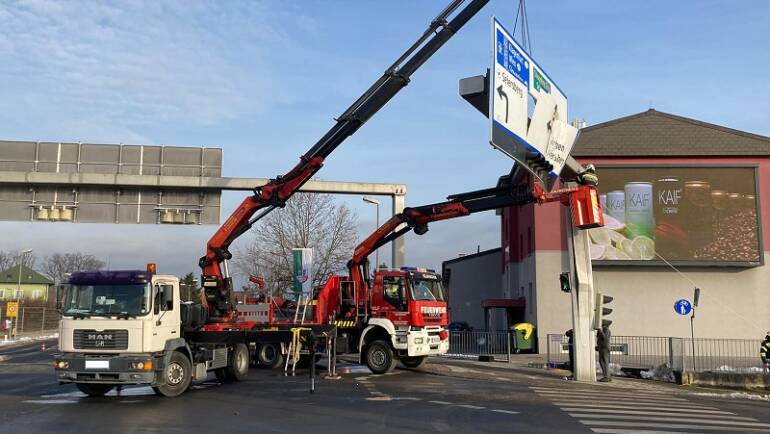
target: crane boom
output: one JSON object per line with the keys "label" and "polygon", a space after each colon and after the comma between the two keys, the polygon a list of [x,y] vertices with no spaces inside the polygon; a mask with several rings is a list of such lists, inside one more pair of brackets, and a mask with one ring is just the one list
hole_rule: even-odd
{"label": "crane boom", "polygon": [[227,219],[208,242],[205,256],[200,258],[199,265],[202,269],[202,302],[209,308],[209,322],[229,322],[235,318],[232,283],[227,262],[232,256],[229,248],[232,242],[251,228],[253,224],[276,208],[284,207],[287,200],[303,186],[322,166],[325,159],[342,143],[353,134],[409,83],[411,75],[422,65],[481,9],[490,0],[472,0],[449,21],[450,16],[467,0],[452,0],[448,6],[433,20],[423,34],[385,71],[383,75],[358,98],[336,121],[329,131],[302,156],[299,163],[287,173],[272,179],[265,185],[254,189],[254,194],[246,198]]}

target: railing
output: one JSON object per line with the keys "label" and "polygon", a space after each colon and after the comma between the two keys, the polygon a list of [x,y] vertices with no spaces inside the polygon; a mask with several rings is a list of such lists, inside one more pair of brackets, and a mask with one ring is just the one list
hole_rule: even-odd
{"label": "railing", "polygon": [[[613,336],[611,340],[611,363],[619,364],[622,368],[645,369],[665,364],[678,371],[701,371],[761,372],[762,364],[759,354],[761,340],[695,338],[693,347],[693,340],[688,338],[634,336]],[[547,363],[552,364],[566,363],[569,358],[569,345],[566,336],[559,334],[549,334],[547,338]]]}
{"label": "railing", "polygon": [[444,356],[456,358],[477,358],[480,356],[487,356],[500,361],[510,361],[511,351],[511,333],[503,331],[499,332],[473,331],[449,331],[449,352]]}

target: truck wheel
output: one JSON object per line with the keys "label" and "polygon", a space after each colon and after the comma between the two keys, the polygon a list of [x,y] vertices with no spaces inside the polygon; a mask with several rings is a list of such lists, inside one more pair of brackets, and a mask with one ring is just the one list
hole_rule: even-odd
{"label": "truck wheel", "polygon": [[237,344],[234,349],[227,368],[225,368],[228,376],[233,381],[243,381],[247,377],[249,369],[249,354],[248,347],[244,344]]}
{"label": "truck wheel", "polygon": [[279,344],[267,343],[259,346],[259,347],[256,353],[257,359],[261,368],[268,369],[273,369],[283,367],[283,355],[280,350]]}
{"label": "truck wheel", "polygon": [[389,343],[383,340],[376,340],[367,345],[366,349],[365,358],[367,366],[374,374],[383,374],[392,370],[395,366],[396,360],[394,356],[393,351]]}
{"label": "truck wheel", "polygon": [[114,386],[107,384],[91,384],[77,383],[76,386],[80,391],[84,393],[90,397],[102,397],[108,392],[113,389]]}
{"label": "truck wheel", "polygon": [[417,356],[415,357],[404,357],[400,358],[401,363],[406,367],[409,368],[416,368],[420,366],[422,364],[426,357],[424,356]]}
{"label": "truck wheel", "polygon": [[192,380],[192,369],[191,364],[188,358],[178,351],[174,351],[171,355],[169,362],[162,372],[160,380],[162,384],[153,388],[156,394],[168,397],[175,397],[187,390]]}

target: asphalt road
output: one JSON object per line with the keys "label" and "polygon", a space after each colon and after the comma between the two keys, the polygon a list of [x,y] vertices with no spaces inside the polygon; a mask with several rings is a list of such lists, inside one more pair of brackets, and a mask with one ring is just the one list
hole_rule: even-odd
{"label": "asphalt road", "polygon": [[316,393],[310,395],[307,370],[296,377],[285,377],[275,372],[252,368],[248,381],[223,386],[212,380],[197,384],[186,394],[174,399],[155,397],[149,387],[126,388],[118,397],[114,391],[104,398],[87,398],[71,385],[60,386],[54,380],[50,362],[55,351],[54,342],[48,342],[47,352],[41,351],[40,343],[0,350],[5,359],[0,366],[0,433],[196,433],[384,433],[462,432],[477,433],[613,433],[690,432],[719,433],[746,432],[770,432],[770,403],[682,394],[672,387],[658,387],[631,381],[616,381],[609,385],[585,385],[537,375],[506,376],[491,370],[489,378],[461,378],[430,374],[417,370],[398,370],[387,376],[372,376],[363,366],[347,365],[340,380],[317,379]]}

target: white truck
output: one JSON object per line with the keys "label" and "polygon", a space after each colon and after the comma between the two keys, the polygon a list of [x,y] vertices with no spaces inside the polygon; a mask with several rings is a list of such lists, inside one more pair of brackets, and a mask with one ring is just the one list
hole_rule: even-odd
{"label": "white truck", "polygon": [[188,389],[192,381],[206,378],[208,372],[213,371],[221,382],[241,381],[248,374],[250,354],[249,342],[258,340],[257,336],[234,336],[225,332],[216,332],[215,339],[207,339],[207,332],[195,332],[206,319],[202,305],[180,302],[179,280],[176,276],[156,274],[154,264],[150,264],[147,270],[88,272],[73,273],[63,291],[61,302],[62,317],[59,328],[59,351],[54,361],[57,380],[61,383],[74,383],[83,392],[90,396],[101,396],[117,386],[141,384],[152,386],[156,393],[166,396],[176,396]]}

